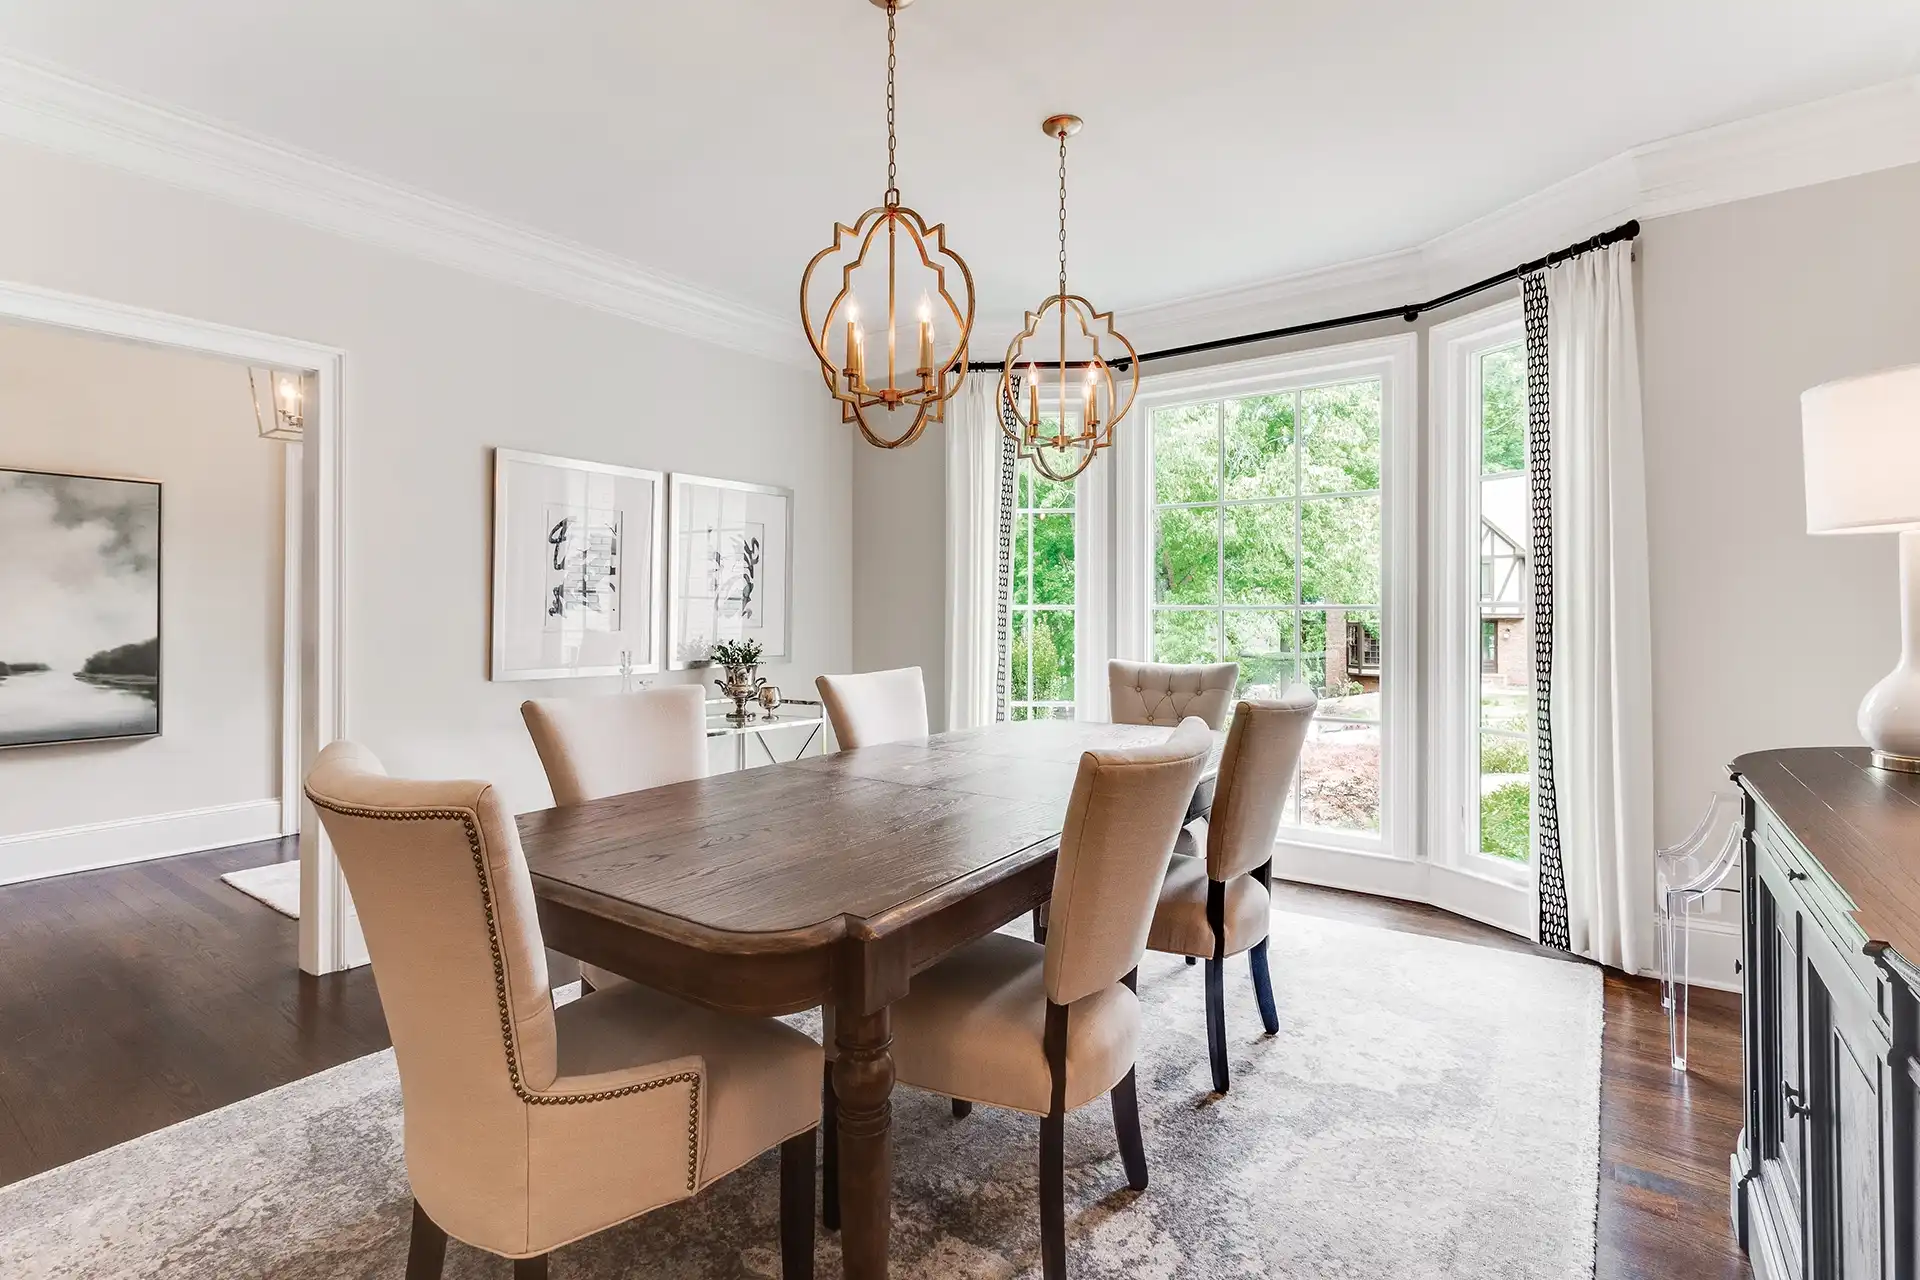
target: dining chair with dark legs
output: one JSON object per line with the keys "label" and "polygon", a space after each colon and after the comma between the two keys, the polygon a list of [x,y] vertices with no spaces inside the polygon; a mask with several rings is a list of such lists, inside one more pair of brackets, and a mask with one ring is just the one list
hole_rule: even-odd
{"label": "dining chair with dark legs", "polygon": [[1273,848],[1286,799],[1317,704],[1311,691],[1297,685],[1278,700],[1243,700],[1237,704],[1221,760],[1210,817],[1182,829],[1153,917],[1148,949],[1205,961],[1206,1024],[1213,1089],[1224,1095],[1230,1081],[1225,1019],[1224,974],[1226,958],[1247,952],[1263,1027],[1270,1036],[1280,1029],[1268,962]]}
{"label": "dining chair with dark legs", "polygon": [[[1067,1112],[1108,1094],[1128,1186],[1145,1191],[1148,1173],[1139,1120],[1135,1068],[1142,1014],[1135,983],[1159,891],[1187,805],[1211,753],[1213,735],[1199,718],[1189,718],[1163,743],[1083,755],[1062,831],[1052,890],[1052,926],[1045,946],[1000,932],[979,938],[914,977],[907,995],[891,1006],[895,1074],[900,1082],[955,1098],[958,1115],[975,1103],[1027,1112],[1040,1118],[1039,1192],[1043,1272],[1046,1280],[1065,1277],[1064,1123]],[[835,1148],[829,1140],[826,1173],[829,1213],[837,1213]],[[825,1128],[833,1130],[830,1086]],[[836,1038],[829,1022],[826,1038],[830,1055]]]}
{"label": "dining chair with dark legs", "polygon": [[[1174,727],[1190,716],[1201,718],[1211,730],[1223,730],[1239,677],[1239,663],[1170,664],[1111,659],[1108,664],[1109,715],[1113,724]],[[1209,779],[1198,784],[1188,806],[1187,821],[1205,816],[1213,801],[1214,783]],[[1034,940],[1045,943],[1049,909],[1043,905],[1032,912]]]}
{"label": "dining chair with dark legs", "polygon": [[812,1280],[813,1178],[820,1049],[805,1035],[772,1019],[721,1014],[630,982],[554,1009],[531,879],[513,817],[492,787],[477,781],[416,781],[389,777],[364,748],[337,742],[324,750],[305,782],[353,893],[391,1037],[402,1097],[405,1165],[415,1198],[407,1280],[439,1280],[448,1236],[513,1260],[519,1280],[545,1277],[549,1251],[691,1195],[774,1147],[780,1148],[781,1254],[785,1280]]}

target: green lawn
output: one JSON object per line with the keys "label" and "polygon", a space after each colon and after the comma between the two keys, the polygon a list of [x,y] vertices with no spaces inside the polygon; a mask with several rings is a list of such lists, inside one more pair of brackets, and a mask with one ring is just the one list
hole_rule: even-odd
{"label": "green lawn", "polygon": [[1488,855],[1525,863],[1529,858],[1530,835],[1530,783],[1523,780],[1503,785],[1483,795],[1481,801],[1481,850]]}

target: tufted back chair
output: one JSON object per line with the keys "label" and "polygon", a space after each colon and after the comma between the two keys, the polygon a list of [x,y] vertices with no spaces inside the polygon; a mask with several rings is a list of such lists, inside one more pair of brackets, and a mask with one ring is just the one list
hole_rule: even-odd
{"label": "tufted back chair", "polygon": [[1112,723],[1175,726],[1188,716],[1198,716],[1214,731],[1224,728],[1240,671],[1236,662],[1187,665],[1144,663],[1115,659],[1108,663]]}

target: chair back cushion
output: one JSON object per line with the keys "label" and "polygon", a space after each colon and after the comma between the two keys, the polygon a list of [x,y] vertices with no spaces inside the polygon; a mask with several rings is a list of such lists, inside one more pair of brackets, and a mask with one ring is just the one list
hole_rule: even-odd
{"label": "chair back cushion", "polygon": [[930,730],[922,670],[915,667],[859,674],[819,676],[815,682],[839,747],[844,750],[892,741],[926,738]]}
{"label": "chair back cushion", "polygon": [[1115,659],[1108,663],[1112,723],[1176,726],[1187,716],[1198,716],[1214,731],[1224,727],[1240,671],[1237,663],[1178,665],[1135,662]]}
{"label": "chair back cushion", "polygon": [[1281,815],[1318,702],[1308,688],[1296,684],[1277,700],[1245,700],[1238,702],[1221,761],[1208,830],[1207,857],[1209,879],[1225,882],[1270,862]]}
{"label": "chair back cushion", "polygon": [[556,1077],[556,1040],[547,968],[529,876],[513,819],[488,783],[472,781],[418,781],[390,778],[370,751],[350,743],[336,743],[324,750],[305,782],[351,889],[393,1043],[404,1099],[406,1163],[416,1196],[441,1225],[472,1242],[492,1239],[478,1207],[525,1232],[529,1159],[525,1093],[548,1088]]}
{"label": "chair back cushion", "polygon": [[638,791],[705,776],[708,761],[704,691],[697,685],[680,685],[628,693],[576,698],[528,700],[521,705],[522,715],[540,757],[557,804],[565,807],[608,796]]}
{"label": "chair back cushion", "polygon": [[1164,743],[1138,748],[1088,752],[1082,756],[1062,835],[1050,908],[1044,975],[1048,999],[1066,1005],[1113,985],[1139,964],[1175,842],[1193,792],[1213,747],[1213,736],[1203,720],[1189,716]]}

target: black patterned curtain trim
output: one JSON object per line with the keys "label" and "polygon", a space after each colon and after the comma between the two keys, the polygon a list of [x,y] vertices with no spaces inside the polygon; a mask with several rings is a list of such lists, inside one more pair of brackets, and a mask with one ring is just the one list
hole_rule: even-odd
{"label": "black patterned curtain trim", "polygon": [[1567,894],[1559,835],[1553,753],[1551,688],[1553,668],[1553,549],[1551,427],[1548,297],[1543,273],[1535,272],[1522,279],[1528,394],[1527,453],[1530,501],[1530,558],[1532,573],[1533,603],[1531,622],[1534,676],[1535,761],[1535,821],[1538,891],[1538,939],[1543,945],[1570,950]]}
{"label": "black patterned curtain trim", "polygon": [[[1001,395],[995,404],[1003,427],[997,450],[999,491],[996,578],[995,721],[1006,721],[1009,715],[1008,700],[1009,685],[1011,568],[1018,461],[1013,440],[1008,432],[1017,429],[1011,404]],[[1017,395],[1018,376],[1013,384]]]}

